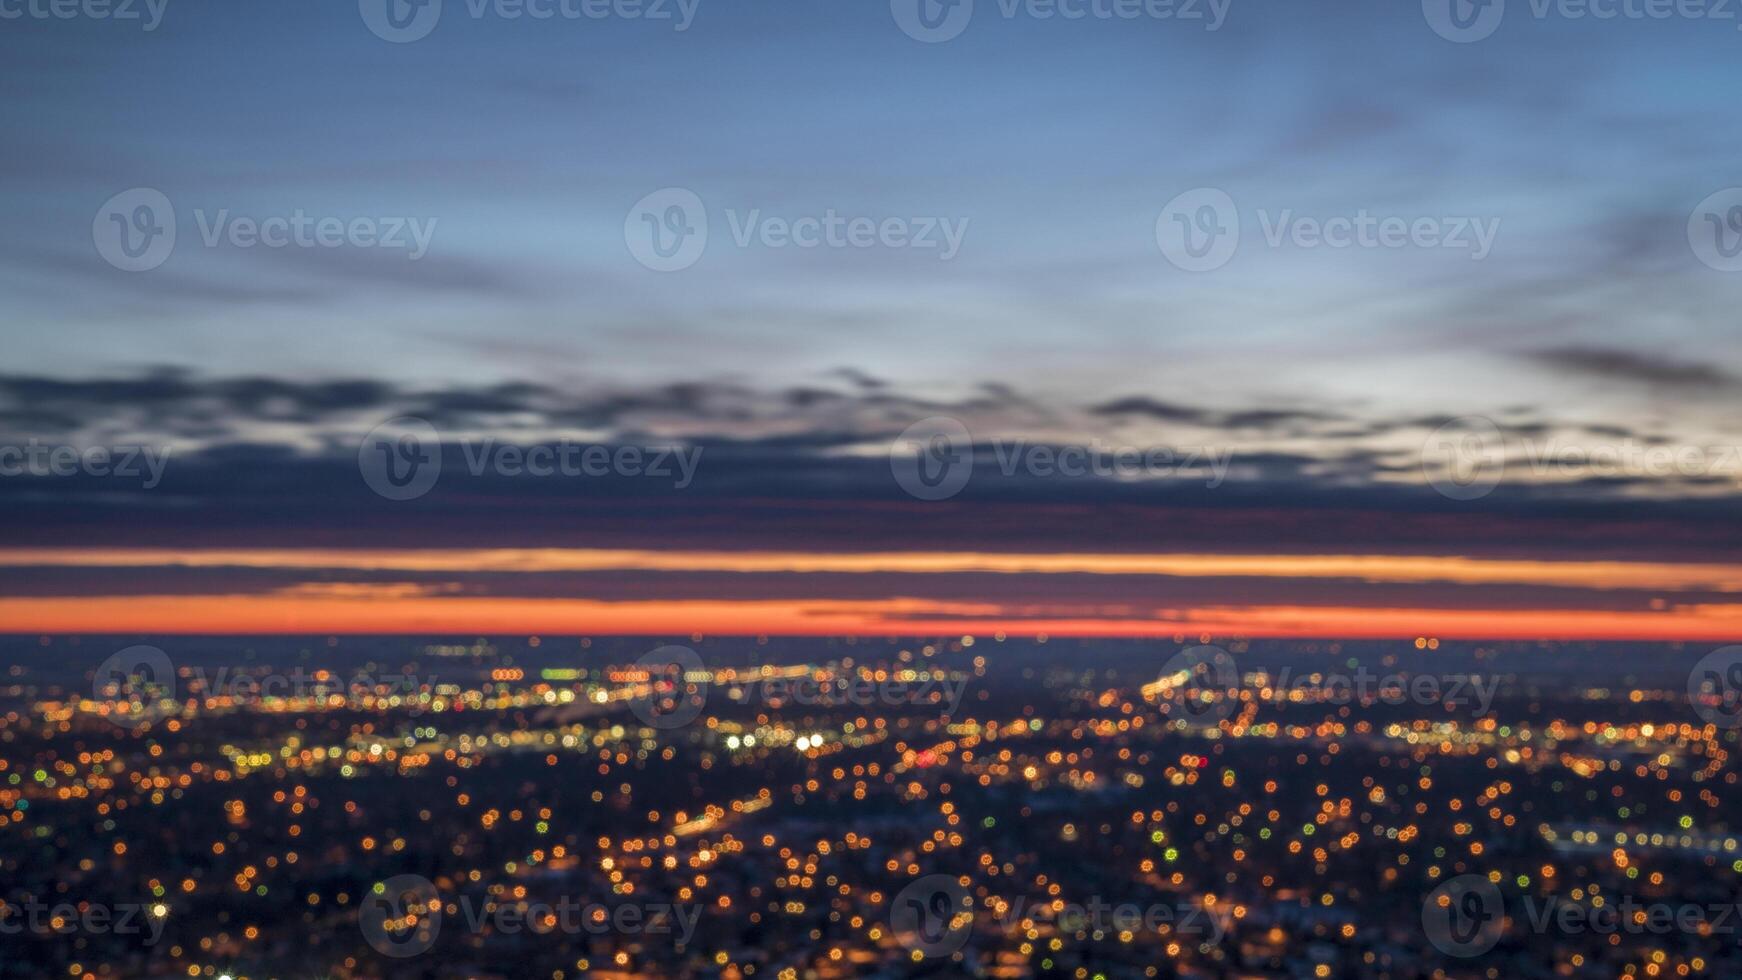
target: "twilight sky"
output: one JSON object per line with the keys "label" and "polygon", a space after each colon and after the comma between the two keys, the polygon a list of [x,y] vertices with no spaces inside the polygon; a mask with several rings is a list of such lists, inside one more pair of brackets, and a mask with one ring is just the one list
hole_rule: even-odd
{"label": "twilight sky", "polygon": [[[1742,235],[1742,191],[1742,141],[1736,105],[1742,20],[1574,16],[1578,9],[1512,0],[1491,36],[1461,44],[1436,34],[1429,3],[1157,5],[1175,16],[1040,18],[1033,4],[978,0],[960,36],[925,44],[898,26],[911,3],[665,1],[670,18],[512,15],[521,5],[446,0],[428,36],[396,44],[377,36],[379,4],[166,1],[160,23],[32,16],[25,0],[0,0],[0,447],[146,444],[172,450],[160,484],[89,474],[0,474],[0,629],[560,632],[1019,632],[1732,637],[1740,615],[1741,276],[1722,253]],[[466,451],[486,438],[521,445],[579,442],[700,449],[693,481],[465,474]],[[1121,480],[998,472],[996,442],[1220,453],[1230,468],[1213,488],[1195,471]],[[939,414],[964,421],[977,445],[973,482],[950,500],[916,501],[892,479],[888,446],[910,423]],[[444,437],[442,483],[416,501],[383,500],[358,475],[363,434],[400,414],[428,420]],[[1424,480],[1423,447],[1448,418],[1491,418],[1505,434],[1507,475],[1490,495],[1451,500]],[[1240,225],[1238,248],[1217,268],[1188,272],[1167,248],[1171,203],[1203,187],[1223,191]],[[153,269],[117,269],[106,208],[136,187],[162,192],[177,241]],[[664,221],[671,187],[692,192],[707,220],[706,248],[675,272],[649,268],[642,214]],[[297,215],[422,244],[251,243],[234,222]],[[1430,228],[1445,245],[1327,247],[1311,239],[1314,224],[1362,215]],[[928,244],[797,247],[780,239],[780,223],[862,218]],[[1697,464],[1528,467],[1532,455],[1647,448],[1689,453]]]}

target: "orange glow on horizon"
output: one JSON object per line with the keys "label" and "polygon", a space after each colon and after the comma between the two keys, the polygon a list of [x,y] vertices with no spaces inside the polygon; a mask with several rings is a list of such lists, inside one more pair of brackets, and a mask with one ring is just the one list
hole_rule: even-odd
{"label": "orange glow on horizon", "polygon": [[1592,588],[1696,589],[1742,593],[1742,564],[1508,559],[1445,555],[959,552],[812,552],[557,548],[417,549],[248,548],[192,550],[69,548],[0,549],[0,565],[35,567],[221,567],[472,572],[647,571],[766,573],[868,573],[933,574],[972,572],[1044,574],[1082,573],[1193,577],[1350,578],[1368,582],[1550,585]]}
{"label": "orange glow on horizon", "polygon": [[1702,607],[1662,612],[1612,612],[1581,610],[1471,610],[1280,606],[1218,606],[1172,611],[1167,616],[1110,618],[1063,615],[1032,616],[991,603],[947,603],[916,599],[602,602],[595,600],[285,593],[255,596],[135,596],[0,598],[0,619],[9,631],[50,634],[119,633],[282,634],[327,633],[350,634],[581,634],[664,635],[697,632],[720,635],[929,635],[1003,632],[1013,635],[1132,637],[1203,633],[1260,637],[1329,637],[1384,639],[1431,635],[1453,639],[1578,639],[1728,641],[1742,631],[1742,620],[1734,607]]}
{"label": "orange glow on horizon", "polygon": [[[0,549],[0,566],[123,569],[142,578],[165,568],[258,568],[284,571],[289,582],[263,593],[111,594],[0,597],[0,631],[41,633],[438,633],[899,635],[1004,632],[1015,635],[1139,636],[1206,633],[1263,637],[1546,639],[1731,640],[1742,630],[1742,564],[1550,561],[1459,556],[888,552],[828,553],[552,548],[522,549],[36,549]],[[660,571],[664,572],[881,574],[911,576],[894,598],[712,599],[481,596],[462,593],[457,577],[469,572]],[[927,598],[930,575],[988,572],[1013,575],[1096,574],[1194,578],[1216,576],[1351,582],[1348,599],[1322,607],[1289,601],[1176,606],[1159,587],[1153,607],[1101,603],[1079,596],[1057,602],[943,601]],[[1652,609],[1524,609],[1416,608],[1361,604],[1361,584],[1554,586],[1592,590],[1629,589],[1664,593]],[[456,575],[455,582],[328,580],[323,570]],[[1736,592],[1737,603],[1712,602],[1711,592]],[[1681,604],[1674,594],[1684,589],[1704,593]]]}

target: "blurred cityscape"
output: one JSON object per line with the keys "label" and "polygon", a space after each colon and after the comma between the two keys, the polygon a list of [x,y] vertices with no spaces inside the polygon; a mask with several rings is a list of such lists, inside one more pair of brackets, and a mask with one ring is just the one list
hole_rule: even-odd
{"label": "blurred cityscape", "polygon": [[932,639],[578,638],[9,637],[0,721],[0,977],[1079,977],[1741,977],[1735,658],[1693,645],[1248,641],[1204,636],[1139,642],[996,636]]}

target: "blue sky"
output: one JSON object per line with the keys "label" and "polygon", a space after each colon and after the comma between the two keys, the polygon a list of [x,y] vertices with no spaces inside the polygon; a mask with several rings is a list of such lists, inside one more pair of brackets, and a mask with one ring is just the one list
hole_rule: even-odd
{"label": "blue sky", "polygon": [[[1742,38],[1732,20],[1538,20],[1518,1],[1493,37],[1468,45],[1441,39],[1415,4],[1233,4],[1216,32],[1199,21],[1007,18],[988,0],[954,41],[924,45],[901,33],[885,3],[701,3],[685,32],[666,21],[475,18],[454,0],[430,36],[409,45],[378,40],[352,5],[170,3],[156,31],[111,21],[11,20],[0,33],[7,120],[4,320],[12,369],[63,375],[172,364],[219,372],[466,382],[518,377],[573,385],[732,376],[795,381],[843,364],[928,387],[1003,381],[1064,398],[1166,385],[1190,400],[1458,401],[1491,411],[1528,393],[1612,411],[1618,396],[1516,355],[1534,348],[1601,347],[1736,366],[1735,279],[1694,262],[1683,229],[1697,201],[1742,179],[1733,97]],[[193,210],[251,215],[398,216],[437,221],[429,256],[200,246]],[[1443,249],[1271,249],[1258,234],[1256,213],[1464,216],[1500,221],[1492,255],[1479,262]],[[948,262],[921,250],[736,248],[725,214],[800,215],[843,214],[966,220],[962,252]],[[139,185],[161,189],[177,207],[178,250],[159,270],[129,274],[107,267],[91,247],[90,217],[111,194]],[[1213,274],[1183,273],[1155,245],[1155,215],[1173,195],[1201,185],[1226,189],[1246,217],[1240,253]],[[695,190],[715,223],[708,253],[683,273],[651,273],[623,245],[623,216],[642,195],[669,185]]]}

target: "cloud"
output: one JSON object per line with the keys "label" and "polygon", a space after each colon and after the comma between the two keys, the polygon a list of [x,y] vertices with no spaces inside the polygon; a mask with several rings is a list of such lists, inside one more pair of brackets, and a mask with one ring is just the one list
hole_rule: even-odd
{"label": "cloud", "polygon": [[1525,355],[1535,362],[1559,373],[1579,375],[1659,386],[1686,388],[1709,388],[1733,386],[1738,380],[1735,376],[1708,364],[1679,361],[1666,357],[1614,348],[1586,346],[1563,346],[1532,351]]}
{"label": "cloud", "polygon": [[[132,375],[84,378],[0,374],[0,447],[39,442],[85,445],[146,443],[174,448],[162,485],[151,490],[100,477],[0,477],[0,502],[22,537],[41,542],[202,541],[430,540],[484,544],[511,540],[578,544],[676,542],[852,550],[873,539],[893,547],[1003,549],[1017,542],[1056,549],[1170,547],[1216,551],[1268,547],[1500,551],[1541,547],[1557,554],[1695,552],[1742,545],[1734,473],[1571,473],[1534,481],[1526,465],[1480,501],[1453,502],[1432,491],[1422,476],[1421,437],[1449,417],[1260,406],[1205,407],[1133,396],[1078,407],[995,383],[968,385],[954,398],[924,398],[830,374],[807,386],[762,388],[729,380],[700,380],[649,386],[506,383],[410,387],[368,378],[209,377],[162,367]],[[523,448],[578,437],[607,446],[680,445],[703,454],[692,486],[636,478],[538,479],[469,472],[466,450],[486,438]],[[400,414],[425,418],[444,435],[442,484],[422,500],[399,507],[370,494],[359,475],[356,451],[363,433]],[[909,424],[932,415],[958,416],[975,436],[973,478],[956,499],[927,506],[904,494],[892,476],[888,447]],[[1172,461],[1172,468],[1136,476],[1092,471],[1078,476],[1004,465],[1016,443],[1052,457],[1095,440]],[[1520,413],[1505,424],[1515,435],[1613,440],[1616,430]],[[1194,440],[1115,435],[1127,419],[1193,425],[1212,433]],[[1226,481],[1210,487],[1205,460],[1226,459]]]}
{"label": "cloud", "polygon": [[882,389],[888,387],[887,382],[868,373],[852,367],[840,367],[830,373],[847,381],[859,388],[867,390]]}
{"label": "cloud", "polygon": [[1140,396],[1117,399],[1091,407],[1090,413],[1101,416],[1137,416],[1163,421],[1189,424],[1203,427],[1234,430],[1255,429],[1265,430],[1299,426],[1304,423],[1343,421],[1343,416],[1319,411],[1289,408],[1258,408],[1230,411],[1217,411],[1175,404]]}
{"label": "cloud", "polygon": [[1136,415],[1164,421],[1204,424],[1210,416],[1201,410],[1144,397],[1133,396],[1115,400],[1092,407],[1091,412],[1098,415]]}

